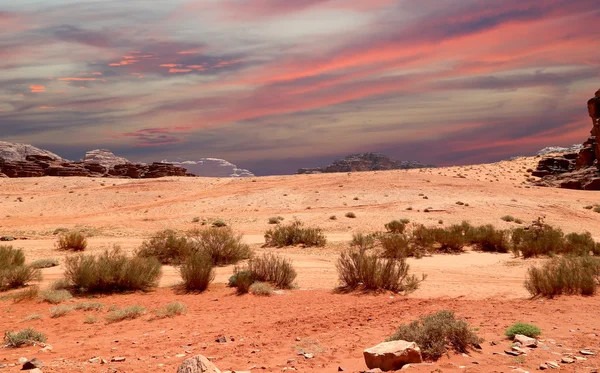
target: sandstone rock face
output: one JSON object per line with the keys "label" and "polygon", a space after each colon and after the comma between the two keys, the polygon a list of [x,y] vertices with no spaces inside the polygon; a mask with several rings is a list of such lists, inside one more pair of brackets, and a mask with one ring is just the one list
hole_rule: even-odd
{"label": "sandstone rock face", "polygon": [[186,167],[190,173],[202,177],[252,177],[256,176],[249,170],[239,168],[234,164],[222,159],[214,158],[202,158],[195,161],[169,161],[163,160],[162,162],[174,164],[174,165]]}
{"label": "sandstone rock face", "polygon": [[198,355],[192,358],[186,359],[179,367],[176,373],[221,373],[221,371],[205,357],[201,355]]}
{"label": "sandstone rock face", "polygon": [[104,149],[95,149],[97,150],[88,151],[85,155],[83,162],[87,165],[101,165],[107,170],[113,169],[115,165],[131,163],[127,159],[114,155],[110,150]]}
{"label": "sandstone rock face", "polygon": [[12,143],[8,142],[0,141],[0,158],[2,158],[7,162],[22,161],[26,161],[27,156],[45,156],[54,161],[64,161],[64,159],[57,155],[49,151],[37,148],[37,147],[28,144]]}
{"label": "sandstone rock face", "polygon": [[351,172],[370,171],[404,169],[436,167],[432,165],[426,165],[413,161],[399,161],[393,160],[384,155],[376,153],[363,153],[359,154],[350,155],[334,162],[328,166],[316,168],[303,168],[298,170],[296,174],[336,173],[334,172]]}
{"label": "sandstone rock face", "polygon": [[553,146],[544,148],[537,152],[536,155],[541,156],[549,155],[550,154],[571,153],[576,153],[580,151],[583,147],[581,144],[573,144],[573,145],[569,147],[565,147]]}
{"label": "sandstone rock face", "polygon": [[378,368],[384,371],[398,370],[407,364],[423,362],[420,349],[416,343],[399,340],[397,341],[385,342],[373,347],[366,349],[363,353],[366,365],[370,369]]}

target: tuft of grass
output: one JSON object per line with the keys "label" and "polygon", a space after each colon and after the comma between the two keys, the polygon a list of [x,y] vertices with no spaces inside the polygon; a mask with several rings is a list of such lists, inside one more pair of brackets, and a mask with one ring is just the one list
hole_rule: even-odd
{"label": "tuft of grass", "polygon": [[158,259],[163,264],[180,264],[193,250],[193,245],[186,237],[180,236],[174,230],[164,230],[154,234],[150,239],[144,241],[141,246],[136,252],[136,256],[143,258],[149,258],[153,257]]}
{"label": "tuft of grass", "polygon": [[52,304],[58,304],[64,301],[68,300],[72,298],[72,296],[70,292],[66,290],[56,290],[48,289],[40,291],[38,297],[40,302],[44,302]]}
{"label": "tuft of grass", "polygon": [[33,313],[34,314],[27,315],[22,321],[26,322],[27,321],[39,320],[42,319],[42,315],[41,314]]}
{"label": "tuft of grass", "polygon": [[541,335],[541,329],[534,325],[525,323],[517,322],[510,327],[505,331],[505,335],[512,340],[517,334],[524,335],[531,338],[535,338]]}
{"label": "tuft of grass", "polygon": [[364,290],[388,290],[397,293],[409,293],[417,290],[420,284],[425,279],[425,275],[420,279],[413,275],[409,275],[409,266],[406,262],[406,257],[401,257],[390,259],[380,258],[374,254],[368,254],[363,251],[346,251],[341,253],[336,265],[341,287],[348,290],[355,290],[361,288]]}
{"label": "tuft of grass", "polygon": [[280,216],[276,216],[278,217],[270,217],[268,220],[268,224],[279,224],[282,220],[283,222],[284,218]]}
{"label": "tuft of grass", "polygon": [[363,251],[371,249],[375,247],[376,240],[375,239],[375,235],[371,234],[365,234],[360,232],[358,233],[354,233],[350,245],[351,246]]}
{"label": "tuft of grass", "polygon": [[191,292],[201,292],[207,289],[210,283],[214,280],[215,276],[214,266],[212,258],[205,253],[192,253],[185,261],[180,268],[180,272],[185,290]]}
{"label": "tuft of grass", "polygon": [[273,247],[280,247],[297,245],[301,244],[305,246],[324,246],[326,243],[326,236],[321,228],[304,227],[302,223],[298,221],[295,221],[288,225],[280,225],[268,230],[265,234],[266,245]]}
{"label": "tuft of grass", "polygon": [[187,313],[187,308],[183,303],[177,302],[171,302],[162,307],[159,308],[154,311],[155,318],[159,319],[178,316],[178,315],[182,315]]}
{"label": "tuft of grass", "polygon": [[15,249],[9,245],[0,245],[0,291],[5,290],[19,288],[28,284],[29,282],[41,279],[41,272],[37,269],[25,265],[25,255],[21,249]]}
{"label": "tuft of grass", "polygon": [[86,315],[83,322],[85,323],[83,324],[94,324],[98,321],[98,317],[94,315]]}
{"label": "tuft of grass", "polygon": [[356,214],[353,212],[349,212],[345,214],[345,217],[354,219],[355,217],[356,219]]}
{"label": "tuft of grass", "polygon": [[85,235],[81,232],[77,231],[69,231],[60,234],[57,241],[56,246],[57,250],[68,251],[84,251],[87,247],[87,239]]}
{"label": "tuft of grass", "polygon": [[7,331],[5,333],[4,341],[7,347],[17,348],[28,345],[33,345],[37,343],[45,343],[47,339],[46,335],[31,328],[27,328],[17,332],[13,332]]}
{"label": "tuft of grass", "polygon": [[254,282],[268,282],[273,284],[280,289],[288,289],[292,287],[293,282],[296,278],[297,274],[290,260],[285,258],[280,257],[274,254],[268,253],[252,259],[248,262],[247,269],[250,272]]}
{"label": "tuft of grass", "polygon": [[107,314],[105,317],[108,323],[113,323],[122,321],[127,320],[132,320],[140,317],[146,314],[146,309],[139,305],[130,306],[122,309],[116,309]]}
{"label": "tuft of grass", "polygon": [[571,256],[567,257],[554,258],[540,267],[533,267],[529,268],[525,282],[525,286],[532,296],[542,296],[550,298],[561,294],[590,296],[596,293],[597,287],[600,283],[600,259],[590,256],[574,257]]}
{"label": "tuft of grass", "polygon": [[101,303],[97,302],[81,302],[76,304],[75,303],[74,310],[93,311],[100,311],[105,306]]}
{"label": "tuft of grass", "polygon": [[227,223],[220,219],[216,219],[212,224],[212,227],[219,228],[226,227],[227,225]]}
{"label": "tuft of grass", "polygon": [[403,234],[405,230],[407,223],[407,222],[399,220],[393,220],[386,224],[385,223],[385,227],[388,232],[391,233]]}
{"label": "tuft of grass", "polygon": [[514,222],[515,220],[516,219],[512,216],[510,215],[506,215],[502,217],[501,216],[501,220],[505,221],[506,222]]}
{"label": "tuft of grass", "polygon": [[230,227],[218,228],[212,228],[189,231],[188,236],[192,245],[192,252],[197,253],[202,253],[208,255],[211,259],[214,265],[225,265],[234,264],[240,261],[252,257],[252,251],[250,246],[244,243],[241,234],[236,234]]}
{"label": "tuft of grass", "polygon": [[400,326],[396,333],[389,338],[388,341],[399,340],[414,341],[421,349],[423,358],[427,360],[437,360],[445,354],[449,348],[459,353],[466,353],[471,346],[478,345],[482,340],[472,330],[469,325],[465,320],[456,319],[454,313],[446,310],[443,310],[436,313],[425,316],[406,325]]}
{"label": "tuft of grass", "polygon": [[39,287],[37,286],[31,286],[21,291],[14,293],[7,297],[14,299],[13,300],[13,302],[17,303],[25,301],[30,301],[34,300],[38,298],[39,291]]}
{"label": "tuft of grass", "polygon": [[30,264],[30,267],[38,269],[49,268],[57,266],[60,264],[59,260],[55,258],[47,258],[45,259],[36,260]]}
{"label": "tuft of grass", "polygon": [[255,282],[250,286],[249,290],[252,294],[260,296],[269,296],[273,295],[274,290],[269,284],[262,282]]}
{"label": "tuft of grass", "polygon": [[50,309],[50,317],[53,318],[58,318],[66,315],[75,309],[73,306],[61,305],[60,305]]}

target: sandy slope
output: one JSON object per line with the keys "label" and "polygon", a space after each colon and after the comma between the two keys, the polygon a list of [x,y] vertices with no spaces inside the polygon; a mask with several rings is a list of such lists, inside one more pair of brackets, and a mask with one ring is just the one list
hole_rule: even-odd
{"label": "sandy slope", "polygon": [[[0,179],[0,234],[29,238],[12,243],[25,249],[28,261],[45,257],[64,257],[53,248],[55,228],[84,228],[91,235],[89,252],[98,252],[117,243],[131,252],[150,234],[165,227],[184,231],[201,225],[192,221],[195,216],[205,220],[222,219],[239,231],[258,252],[272,250],[261,247],[269,216],[282,216],[288,221],[296,218],[308,224],[324,228],[330,244],[320,249],[287,248],[274,250],[293,259],[298,272],[299,289],[274,298],[236,297],[222,285],[232,273],[232,267],[219,268],[213,289],[202,295],[181,295],[167,287],[180,281],[176,268],[164,267],[161,288],[154,293],[104,297],[102,303],[125,305],[140,303],[151,309],[176,299],[188,304],[189,315],[166,321],[135,321],[112,325],[83,325],[80,312],[61,319],[49,319],[48,304],[0,302],[0,329],[12,329],[29,325],[47,331],[55,352],[40,358],[55,365],[46,371],[109,371],[105,366],[87,366],[84,362],[95,355],[128,357],[126,363],[110,365],[122,372],[173,371],[181,358],[173,357],[185,350],[217,357],[220,368],[246,369],[254,365],[265,365],[268,371],[280,371],[289,357],[298,359],[297,368],[306,371],[336,371],[339,363],[350,370],[363,368],[360,350],[385,338],[396,326],[430,310],[451,308],[478,326],[486,337],[499,339],[507,323],[519,320],[534,321],[544,327],[548,337],[563,341],[564,348],[580,348],[584,345],[600,349],[598,338],[590,336],[600,325],[595,298],[563,298],[557,301],[529,301],[522,284],[528,266],[536,261],[515,260],[510,254],[499,255],[470,252],[457,256],[442,255],[410,261],[413,271],[429,275],[420,289],[409,297],[335,295],[330,292],[337,284],[335,260],[354,232],[383,230],[383,224],[395,218],[408,218],[413,222],[431,225],[459,223],[463,220],[507,228],[515,225],[499,219],[509,214],[528,222],[544,214],[547,222],[568,232],[590,230],[599,241],[600,215],[582,207],[600,202],[599,193],[530,187],[523,184],[537,159],[525,158],[495,164],[423,170],[229,179],[177,178],[146,180],[68,178]],[[421,371],[465,371],[457,366],[466,365],[469,372],[508,371],[523,361],[492,354],[488,348],[474,359],[457,356]],[[315,360],[306,361],[294,356],[296,336],[321,344]],[[39,355],[33,350],[0,350],[0,363],[14,362],[21,355]],[[220,333],[236,336],[236,342],[222,346],[211,342]],[[44,284],[61,276],[63,266],[44,270]],[[524,359],[530,370],[551,352],[540,352]],[[42,321],[18,322],[26,315],[35,311],[45,315]],[[598,366],[592,358],[585,364],[577,364],[577,371],[586,372],[587,366]],[[357,219],[345,218],[346,212],[355,212]],[[571,335],[567,330],[579,327],[583,330]],[[456,205],[459,200],[469,206]],[[193,347],[180,347],[189,342]]]}

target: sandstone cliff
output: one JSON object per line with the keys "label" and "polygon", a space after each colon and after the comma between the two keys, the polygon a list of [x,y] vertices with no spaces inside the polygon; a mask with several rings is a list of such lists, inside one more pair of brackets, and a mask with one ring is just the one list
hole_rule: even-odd
{"label": "sandstone cliff", "polygon": [[342,172],[355,172],[366,171],[389,170],[402,169],[425,168],[435,167],[436,166],[423,164],[413,161],[401,161],[393,160],[384,155],[376,153],[364,153],[360,154],[350,155],[342,159],[334,161],[333,163],[325,167],[311,168],[302,168],[297,171],[297,174],[329,173]]}

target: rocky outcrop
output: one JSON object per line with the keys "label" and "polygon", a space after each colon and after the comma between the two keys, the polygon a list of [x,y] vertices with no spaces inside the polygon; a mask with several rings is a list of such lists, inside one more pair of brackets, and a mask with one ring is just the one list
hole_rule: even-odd
{"label": "rocky outcrop", "polygon": [[188,171],[198,176],[205,177],[252,177],[256,176],[249,170],[239,168],[234,164],[222,159],[214,158],[202,158],[195,161],[169,161],[163,160],[162,162],[170,163],[181,166],[186,167]]}
{"label": "rocky outcrop", "polygon": [[114,155],[110,150],[104,149],[95,149],[97,150],[88,151],[85,155],[83,162],[88,165],[99,165],[103,167],[107,170],[113,169],[115,165],[127,164],[131,162],[124,158]]}
{"label": "rocky outcrop", "polygon": [[198,355],[194,357],[184,360],[182,364],[177,368],[177,373],[222,373],[219,369],[203,355]]}
{"label": "rocky outcrop", "polygon": [[580,151],[583,147],[581,144],[573,144],[572,146],[568,147],[562,147],[556,146],[546,147],[542,149],[535,154],[538,156],[543,156],[551,154],[572,153],[576,153]]}
{"label": "rocky outcrop", "polygon": [[542,159],[538,164],[537,168],[531,174],[542,179],[534,182],[535,185],[542,186],[560,187],[569,189],[600,190],[600,140],[598,137],[600,133],[600,90],[596,92],[596,97],[588,101],[589,114],[593,122],[593,127],[591,131],[591,136],[583,144],[580,150],[577,152],[566,153],[555,156]]}
{"label": "rocky outcrop", "polygon": [[21,162],[26,161],[27,156],[44,156],[54,161],[64,161],[64,159],[57,155],[49,151],[38,148],[29,144],[13,143],[8,142],[0,141],[0,158],[7,162],[15,162],[19,161]]}
{"label": "rocky outcrop", "polygon": [[422,358],[420,349],[415,342],[409,342],[401,340],[397,340],[397,341],[385,342],[370,348],[366,349],[363,353],[366,365],[370,369],[378,368],[384,371],[400,370],[405,365],[415,363],[422,363]]}
{"label": "rocky outcrop", "polygon": [[297,174],[333,173],[340,172],[353,172],[368,171],[389,170],[402,169],[425,168],[436,167],[432,165],[427,165],[414,161],[399,161],[393,160],[384,155],[376,153],[364,153],[358,154],[350,155],[342,159],[337,160],[328,166],[315,168],[302,168],[297,171]]}

